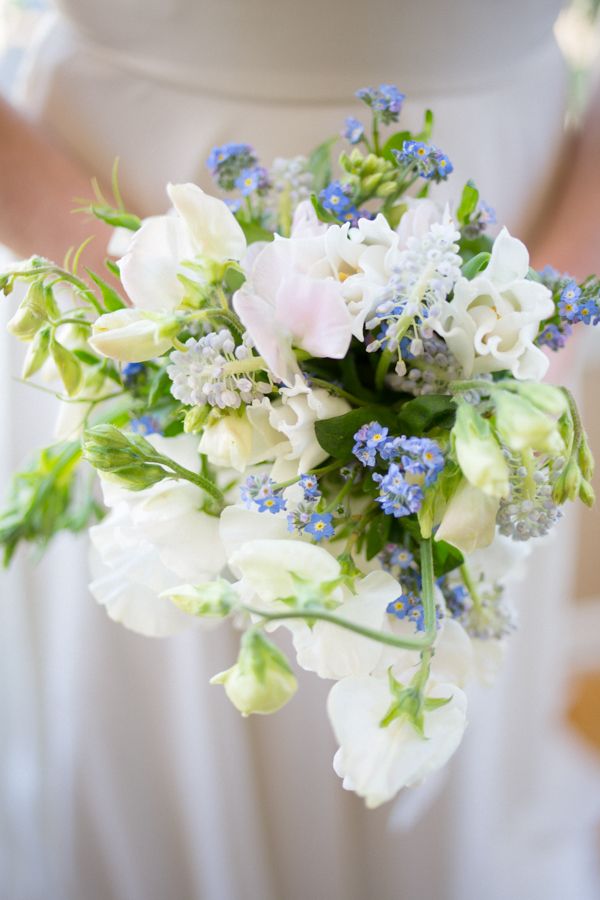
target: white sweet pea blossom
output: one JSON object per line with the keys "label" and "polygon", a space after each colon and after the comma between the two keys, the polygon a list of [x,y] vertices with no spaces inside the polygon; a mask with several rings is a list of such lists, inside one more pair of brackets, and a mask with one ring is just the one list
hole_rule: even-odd
{"label": "white sweet pea blossom", "polygon": [[[239,576],[238,589],[251,605],[266,612],[280,611],[289,607],[281,601],[295,596],[301,600],[309,597],[313,599],[324,596],[324,585],[340,577],[340,566],[336,559],[323,548],[298,540],[259,539],[248,541],[230,555],[228,560],[231,570]],[[337,586],[327,590],[327,595],[334,603],[342,600],[342,588]]]}
{"label": "white sweet pea blossom", "polygon": [[[350,408],[349,404],[343,399],[333,395],[323,388],[310,388],[302,378],[297,376],[292,387],[281,389],[281,400],[272,404],[269,416],[269,422],[273,430],[284,438],[284,442],[279,444],[276,451],[276,460],[271,477],[276,481],[283,481],[306,472],[316,467],[328,457],[328,453],[322,449],[317,440],[315,430],[315,422],[345,414]],[[255,412],[251,411],[249,416],[256,416]]]}
{"label": "white sweet pea blossom", "polygon": [[479,548],[486,547],[494,540],[496,525],[496,518],[499,506],[498,498],[488,495],[478,488],[463,480],[448,504],[434,539],[446,541],[468,555]]}
{"label": "white sweet pea blossom", "polygon": [[[195,584],[205,582],[218,575],[225,565],[225,553],[219,538],[219,520],[199,510],[202,494],[193,484],[165,480],[146,490],[132,492],[101,478],[105,502],[111,509],[109,515],[98,525],[89,530],[95,554],[90,592],[100,604],[104,605],[110,618],[137,632],[149,636],[165,636],[197,625],[199,620],[185,614],[160,593],[184,581]],[[152,434],[147,440],[184,465],[190,465],[192,455],[196,454],[197,442],[192,438],[165,439]]]}
{"label": "white sweet pea blossom", "polygon": [[[312,627],[305,624],[294,630],[293,640],[299,665],[323,678],[341,679],[353,675],[366,675],[371,673],[376,666],[381,655],[381,644],[368,638],[324,621],[316,621]],[[352,623],[378,631],[383,629],[387,605],[402,594],[401,585],[388,573],[376,570],[355,583],[355,594],[344,588],[344,600],[334,611],[335,615]]]}
{"label": "white sweet pea blossom", "polygon": [[[334,758],[334,769],[343,780],[343,787],[354,792],[365,799],[367,807],[374,808],[391,799],[401,788],[417,784],[429,774],[445,764],[460,744],[466,725],[466,695],[452,683],[431,684],[426,694],[431,698],[448,698],[449,702],[440,708],[423,713],[425,738],[421,737],[410,722],[405,717],[393,719],[385,728],[380,725],[387,713],[393,700],[387,679],[368,676],[353,677],[340,680],[332,689],[328,698],[328,713],[337,741],[341,745]],[[413,673],[408,673],[400,682],[408,683]]]}
{"label": "white sweet pea blossom", "polygon": [[392,277],[398,251],[399,237],[381,213],[374,220],[360,219],[357,227],[333,225],[322,231],[305,207],[295,222],[291,239],[277,239],[257,256],[248,281],[234,297],[234,307],[248,330],[259,352],[266,360],[272,372],[289,385],[299,370],[291,347],[298,347],[318,357],[342,358],[347,351],[352,334],[362,340],[365,320],[378,303],[382,290]]}
{"label": "white sweet pea blossom", "polygon": [[222,416],[215,422],[204,427],[199,446],[199,451],[204,454],[212,465],[234,469],[238,472],[243,472],[249,466],[273,459],[282,440],[281,435],[269,425],[269,409],[261,407],[249,407]]}
{"label": "white sweet pea blossom", "polygon": [[123,362],[141,362],[158,357],[173,347],[173,339],[180,327],[172,314],[127,308],[118,310],[101,316],[93,323],[92,335],[89,340],[89,346],[100,355]]}
{"label": "white sweet pea blossom", "polygon": [[471,280],[460,278],[455,285],[453,300],[442,307],[435,329],[445,340],[450,350],[462,367],[465,376],[508,370],[518,379],[542,380],[549,364],[548,357],[534,343],[542,321],[553,314],[554,306],[550,290],[538,282],[527,279],[529,267],[529,254],[523,243],[514,237],[504,228],[495,240],[487,268]]}
{"label": "white sweet pea blossom", "polygon": [[178,276],[182,273],[193,279],[198,275],[189,268],[181,265],[185,262],[196,262],[201,272],[210,269],[210,264],[222,264],[228,260],[240,260],[246,251],[246,242],[242,229],[232,213],[223,201],[204,193],[197,185],[191,184],[168,185],[167,190],[176,214],[147,218],[134,236],[125,255],[118,262],[122,283],[135,308],[157,311],[177,309],[184,295],[184,287]]}
{"label": "white sweet pea blossom", "polygon": [[408,209],[401,218],[396,230],[399,238],[399,249],[404,250],[408,248],[410,238],[423,238],[430,230],[433,224],[442,223],[444,216],[444,209],[430,199],[422,198],[418,199],[408,199]]}

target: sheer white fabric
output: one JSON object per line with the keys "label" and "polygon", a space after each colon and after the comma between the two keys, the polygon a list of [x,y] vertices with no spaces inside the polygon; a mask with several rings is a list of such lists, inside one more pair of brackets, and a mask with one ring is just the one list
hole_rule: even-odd
{"label": "sheer white fabric", "polygon": [[[0,893],[8,897],[59,900],[193,900],[347,900],[417,898],[547,900],[593,897],[591,820],[598,806],[587,761],[560,731],[563,617],[571,586],[570,548],[574,529],[565,521],[553,542],[536,550],[528,580],[514,592],[523,622],[497,687],[474,698],[465,744],[437,785],[406,794],[390,819],[390,808],[367,813],[359,800],[344,792],[330,765],[334,747],[324,709],[327,684],[305,674],[295,701],[272,719],[242,720],[208,678],[236,658],[235,634],[188,634],[160,642],[139,638],[110,623],[87,593],[86,541],[62,537],[37,569],[23,554],[4,581],[0,609],[0,712],[1,732]],[[61,3],[64,16],[49,20],[32,55],[22,94],[24,106],[94,173],[105,178],[115,155],[120,155],[123,186],[140,211],[154,212],[165,207],[164,182],[194,179],[209,188],[203,162],[213,144],[234,138],[254,143],[264,160],[309,149],[358,108],[348,99],[360,85],[393,80],[409,93],[405,121],[416,125],[426,105],[436,108],[436,140],[455,163],[454,185],[471,176],[508,225],[516,229],[547,183],[560,145],[565,75],[550,34],[557,2],[461,3],[352,3],[203,3],[181,0],[73,0]],[[52,409],[41,397],[16,384],[1,394],[4,428],[0,458],[3,474],[48,434]],[[13,341],[1,336],[2,383],[19,369]]]}

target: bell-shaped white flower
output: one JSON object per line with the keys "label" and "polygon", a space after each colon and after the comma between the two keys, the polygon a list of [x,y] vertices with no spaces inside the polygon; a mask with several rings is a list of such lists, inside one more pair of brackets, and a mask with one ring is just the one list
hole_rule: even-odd
{"label": "bell-shaped white flower", "polygon": [[388,801],[402,788],[416,784],[447,762],[460,743],[466,726],[466,695],[452,683],[432,684],[427,691],[427,699],[448,699],[447,704],[424,712],[424,737],[420,735],[408,718],[403,716],[392,720],[385,727],[381,724],[388,713],[393,700],[387,679],[369,676],[353,677],[340,680],[330,691],[327,705],[329,717],[337,740],[340,746],[334,758],[334,769],[343,780],[343,787],[353,791],[365,799],[367,807],[374,808]]}
{"label": "bell-shaped white flower", "polygon": [[[109,616],[129,628],[149,636],[164,636],[194,626],[198,621],[182,612],[164,596],[159,595],[184,581],[194,584],[206,582],[221,572],[226,562],[224,549],[219,539],[219,520],[198,509],[203,496],[198,488],[186,482],[164,481],[146,490],[132,492],[101,478],[105,501],[112,511],[101,523],[89,530],[95,554],[94,578],[89,588],[97,601],[106,607]],[[147,439],[181,464],[193,465],[189,457],[197,451],[197,440],[183,436],[174,440],[152,435]]]}
{"label": "bell-shaped white flower", "polygon": [[488,546],[494,540],[499,500],[485,493],[463,479],[447,506],[434,539],[446,541],[466,554],[472,553],[476,549]]}
{"label": "bell-shaped white flower", "polygon": [[529,254],[523,243],[514,237],[504,228],[495,240],[487,268],[471,280],[460,278],[455,285],[453,300],[443,306],[435,330],[443,337],[462,368],[465,376],[508,370],[518,379],[542,380],[549,364],[548,357],[534,343],[542,321],[553,314],[554,308],[551,292],[543,285],[526,277],[529,269]]}
{"label": "bell-shaped white flower", "polygon": [[339,579],[341,569],[338,561],[323,548],[299,540],[277,540],[259,539],[246,542],[229,557],[229,566],[234,573],[240,577],[240,591],[254,607],[269,612],[286,609],[285,601],[295,598],[300,601],[326,596],[336,603],[341,599],[341,587],[335,585],[331,590],[329,585]]}
{"label": "bell-shaped white flower", "polygon": [[188,278],[194,278],[193,271],[181,264],[185,262],[197,263],[200,272],[210,270],[210,264],[222,264],[228,260],[240,260],[246,251],[246,242],[242,229],[224,201],[206,194],[195,184],[168,185],[167,190],[175,211],[174,215],[152,217],[146,220],[135,234],[126,253],[118,262],[122,284],[134,306],[141,309],[157,311],[177,309],[183,298],[185,289],[179,278],[179,274],[186,274]]}
{"label": "bell-shaped white flower", "polygon": [[89,340],[89,346],[100,355],[123,362],[141,362],[158,357],[173,347],[173,339],[181,328],[175,317],[169,314],[128,308],[119,310],[100,316],[93,324],[92,335]]}
{"label": "bell-shaped white flower", "polygon": [[276,460],[271,477],[276,481],[284,481],[313,469],[325,460],[329,454],[323,450],[317,440],[315,430],[315,422],[344,414],[351,408],[345,400],[333,395],[323,388],[310,388],[301,377],[297,376],[293,386],[281,389],[281,400],[272,404],[268,423],[287,440],[277,446]]}
{"label": "bell-shaped white flower", "polygon": [[[299,665],[305,669],[313,671],[322,678],[342,679],[351,675],[369,675],[376,666],[381,655],[381,643],[325,621],[316,621],[312,627],[305,625],[294,630],[293,640]],[[357,625],[379,631],[383,628],[387,605],[401,595],[402,587],[389,573],[377,571],[356,582],[354,594],[345,588],[343,602],[333,611],[337,617]]]}

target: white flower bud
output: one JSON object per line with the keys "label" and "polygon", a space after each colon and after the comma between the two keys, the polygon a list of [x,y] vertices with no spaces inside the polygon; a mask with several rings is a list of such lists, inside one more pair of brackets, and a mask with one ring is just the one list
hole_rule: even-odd
{"label": "white flower bud", "polygon": [[489,423],[468,403],[460,403],[455,424],[452,432],[457,459],[464,475],[472,485],[491,497],[503,497],[509,494],[509,473],[507,464],[499,444],[493,435]]}
{"label": "white flower bud", "polygon": [[167,313],[153,312],[137,309],[121,309],[102,316],[93,324],[93,334],[89,341],[90,347],[101,355],[124,362],[140,362],[160,356],[173,346],[173,340],[179,329],[178,321],[174,316]]}
{"label": "white flower bud", "polygon": [[235,707],[245,716],[252,714],[269,714],[278,710],[292,698],[297,689],[297,681],[283,654],[259,632],[251,630],[244,635],[237,663],[229,669],[211,678],[211,684],[223,684],[228,697]]}

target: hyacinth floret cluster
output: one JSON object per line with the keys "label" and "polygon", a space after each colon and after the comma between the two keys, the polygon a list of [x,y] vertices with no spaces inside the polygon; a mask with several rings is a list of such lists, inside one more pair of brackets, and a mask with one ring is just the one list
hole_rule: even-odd
{"label": "hyacinth floret cluster", "polygon": [[446,343],[435,334],[422,340],[422,348],[417,344],[420,354],[411,353],[411,341],[404,337],[400,343],[400,355],[406,367],[405,373],[401,375],[395,373],[388,376],[388,384],[395,390],[410,394],[416,397],[431,394],[442,394],[447,393],[449,383],[460,378],[462,374],[461,366],[451,353]]}
{"label": "hyacinth floret cluster", "polygon": [[293,209],[297,207],[301,202],[309,198],[313,187],[314,177],[308,166],[308,158],[300,155],[292,158],[275,158],[269,172],[269,179],[273,189],[278,194],[286,194]]}
{"label": "hyacinth floret cluster", "polygon": [[558,457],[538,467],[532,472],[516,457],[504,450],[509,466],[510,495],[501,500],[497,516],[497,523],[500,534],[520,542],[546,535],[561,517],[562,513],[552,497],[553,485],[564,466],[564,459]]}
{"label": "hyacinth floret cluster", "polygon": [[272,382],[257,380],[252,372],[245,372],[243,363],[252,357],[251,341],[245,335],[242,343],[237,345],[229,329],[222,329],[217,332],[212,332],[198,339],[190,337],[185,344],[185,350],[176,350],[171,353],[167,372],[172,382],[171,391],[174,398],[187,405],[198,406],[205,404],[222,409],[237,409],[243,404],[259,402],[272,391]]}
{"label": "hyacinth floret cluster", "polygon": [[440,306],[451,292],[460,275],[461,258],[458,253],[460,235],[452,221],[433,224],[422,237],[411,236],[407,243],[407,248],[400,253],[393,276],[383,292],[383,298],[376,308],[375,313],[366,323],[369,330],[378,329],[367,349],[370,353],[383,349],[399,355],[396,371],[400,376],[405,373],[406,367],[402,357],[402,342],[405,337],[411,338],[408,348],[412,356],[420,356],[423,350],[423,340],[433,338],[432,326],[439,314]]}

